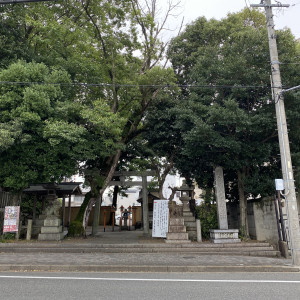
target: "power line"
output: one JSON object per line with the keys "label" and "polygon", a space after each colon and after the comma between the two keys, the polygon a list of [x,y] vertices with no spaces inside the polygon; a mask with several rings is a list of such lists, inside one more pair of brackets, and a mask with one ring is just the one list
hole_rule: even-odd
{"label": "power line", "polygon": [[66,86],[71,86],[94,87],[142,87],[165,88],[175,88],[179,87],[184,88],[210,88],[214,89],[219,88],[227,88],[231,89],[233,88],[250,89],[248,88],[258,89],[271,88],[267,85],[209,85],[187,84],[171,84],[173,85],[167,84],[145,84],[141,85],[137,84],[122,84],[100,83],[83,83],[79,82],[75,83],[58,83],[36,82],[22,82],[4,81],[0,81],[0,85],[19,85],[23,86],[28,85],[43,85]]}

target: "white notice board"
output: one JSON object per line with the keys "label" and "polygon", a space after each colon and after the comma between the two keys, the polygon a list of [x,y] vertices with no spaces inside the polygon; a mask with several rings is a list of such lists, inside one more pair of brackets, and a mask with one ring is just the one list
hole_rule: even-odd
{"label": "white notice board", "polygon": [[153,207],[153,216],[152,233],[152,237],[166,237],[166,235],[168,231],[169,209],[168,204],[169,200],[154,200]]}

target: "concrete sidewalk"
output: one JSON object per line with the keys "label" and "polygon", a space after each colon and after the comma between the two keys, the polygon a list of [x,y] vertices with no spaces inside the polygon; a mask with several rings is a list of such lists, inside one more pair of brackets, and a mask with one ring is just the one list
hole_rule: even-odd
{"label": "concrete sidewalk", "polygon": [[[158,243],[164,243],[161,239],[144,238],[142,231],[118,232],[106,232],[100,231],[96,237],[89,237],[85,239],[68,239],[58,242],[45,242],[31,241],[33,242],[20,241],[12,243],[4,243],[0,244],[0,271],[49,271],[108,272],[299,272],[299,267],[293,267],[291,259],[234,255],[211,255],[196,253],[176,253],[169,251],[162,253],[99,253],[85,250],[92,249],[96,246],[101,246],[117,244],[129,245],[133,246],[147,245],[147,247],[155,246],[159,247]],[[45,251],[50,248],[54,249],[62,247],[69,248],[73,246],[82,249],[77,253],[55,253],[55,251]],[[5,251],[5,249],[18,249],[18,253]],[[29,250],[35,248],[35,253]]]}

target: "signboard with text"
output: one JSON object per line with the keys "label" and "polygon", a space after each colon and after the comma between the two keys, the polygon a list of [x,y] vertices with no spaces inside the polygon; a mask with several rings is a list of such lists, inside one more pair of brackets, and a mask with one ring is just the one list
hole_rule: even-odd
{"label": "signboard with text", "polygon": [[168,231],[169,210],[168,204],[169,200],[154,200],[153,207],[153,218],[152,233],[152,237],[163,237],[165,238]]}
{"label": "signboard with text", "polygon": [[3,233],[8,232],[17,232],[19,228],[19,220],[20,210],[20,206],[6,206],[5,209],[4,216],[4,220]]}

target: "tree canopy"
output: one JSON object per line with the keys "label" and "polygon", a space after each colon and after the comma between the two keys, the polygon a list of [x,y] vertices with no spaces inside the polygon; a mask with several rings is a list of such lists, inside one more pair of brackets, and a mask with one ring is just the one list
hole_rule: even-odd
{"label": "tree canopy", "polygon": [[[184,143],[182,154],[191,164],[185,164],[180,160],[174,165],[192,178],[196,178],[200,186],[205,187],[213,183],[212,172],[213,166],[220,165],[224,167],[229,185],[227,190],[228,198],[239,199],[241,207],[246,198],[274,194],[274,180],[279,172],[278,142],[276,128],[274,106],[270,92],[270,63],[264,15],[255,10],[250,11],[246,9],[240,13],[229,14],[227,18],[220,21],[213,20],[207,20],[203,17],[198,19],[187,27],[180,35],[172,40],[168,53],[179,82],[183,85],[181,106],[177,110],[181,112],[178,123],[190,128],[182,132]],[[296,61],[299,54],[295,40],[289,30],[277,31],[280,60],[283,62]],[[282,69],[283,83],[287,86],[292,86],[299,78],[299,66],[295,64],[286,64]],[[293,114],[289,116],[296,121],[299,105],[292,96],[287,100],[293,102]],[[299,148],[299,143],[294,148],[295,153]],[[235,183],[237,188],[234,194]],[[233,178],[232,171],[236,174]]]}
{"label": "tree canopy", "polygon": [[105,155],[112,153],[113,145],[119,138],[121,134],[122,119],[112,114],[108,106],[100,100],[94,102],[92,106],[76,103],[71,84],[70,75],[64,70],[55,68],[51,69],[44,64],[32,63],[27,63],[22,60],[12,64],[0,73],[0,81],[7,81],[12,83],[1,86],[0,105],[1,109],[0,120],[1,186],[13,190],[21,190],[30,184],[38,182],[60,181],[66,176],[70,176],[78,172],[79,166],[86,160],[100,154]]}

